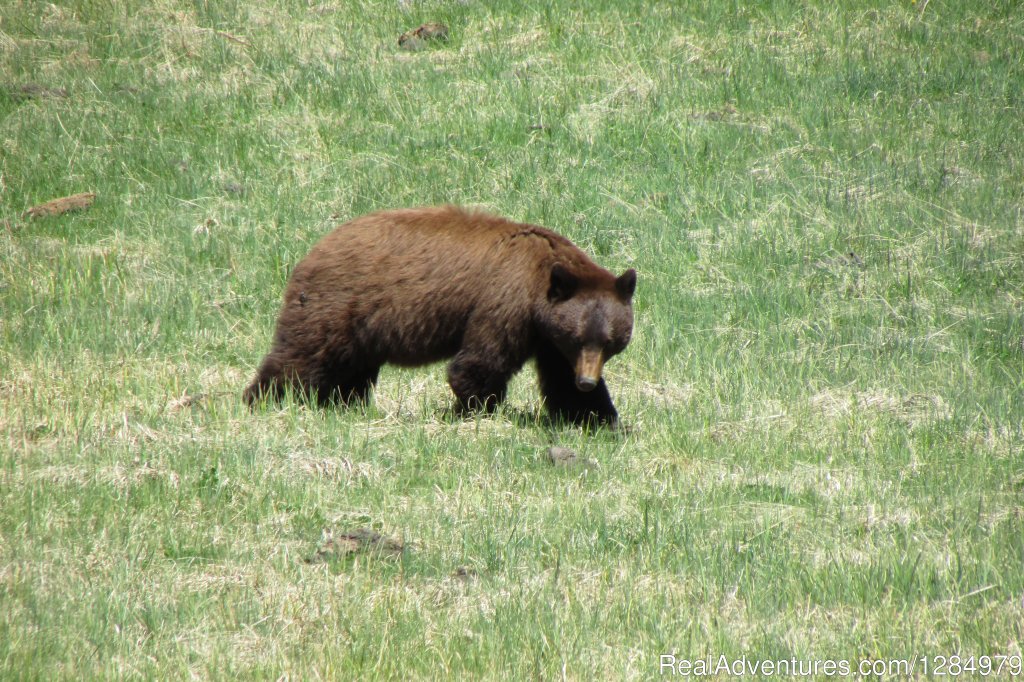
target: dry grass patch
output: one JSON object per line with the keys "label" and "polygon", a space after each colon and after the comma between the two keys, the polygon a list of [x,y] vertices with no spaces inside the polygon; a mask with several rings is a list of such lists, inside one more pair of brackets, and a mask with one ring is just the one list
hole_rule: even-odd
{"label": "dry grass patch", "polygon": [[853,391],[846,389],[826,389],[811,397],[809,405],[830,419],[837,419],[857,411],[887,415],[905,423],[911,428],[950,418],[952,413],[950,408],[940,395],[920,394],[895,395],[888,389],[880,389],[864,391]]}
{"label": "dry grass patch", "polygon": [[307,453],[294,453],[289,455],[288,460],[290,470],[301,472],[303,478],[310,477],[340,483],[344,485],[363,484],[372,485],[379,484],[386,472],[378,465],[371,462],[363,461],[353,462],[349,457],[323,456]]}

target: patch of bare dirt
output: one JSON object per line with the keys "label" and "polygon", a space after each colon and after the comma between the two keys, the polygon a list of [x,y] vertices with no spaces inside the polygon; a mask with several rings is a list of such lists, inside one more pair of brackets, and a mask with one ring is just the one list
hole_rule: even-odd
{"label": "patch of bare dirt", "polygon": [[394,559],[399,558],[405,553],[405,546],[401,541],[387,537],[375,531],[371,528],[366,527],[336,534],[333,530],[328,529],[324,531],[324,538],[316,553],[305,561],[308,563],[322,563],[358,555],[364,555],[376,558],[385,558]]}
{"label": "patch of bare dirt", "polygon": [[52,87],[46,86],[36,83],[27,83],[19,85],[10,85],[5,88],[9,96],[16,101],[23,101],[31,99],[42,99],[65,98],[69,96],[68,89],[61,87]]}
{"label": "patch of bare dirt", "polygon": [[36,218],[61,215],[73,211],[83,210],[91,206],[96,197],[95,193],[85,192],[48,201],[30,208],[25,212],[24,217]]}

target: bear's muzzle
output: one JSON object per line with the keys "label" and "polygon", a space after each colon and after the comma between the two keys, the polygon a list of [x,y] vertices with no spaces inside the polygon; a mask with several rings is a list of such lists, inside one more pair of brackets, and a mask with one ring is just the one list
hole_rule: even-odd
{"label": "bear's muzzle", "polygon": [[577,359],[575,371],[576,376],[575,383],[577,389],[582,392],[588,392],[596,388],[600,380],[604,361],[602,350],[598,348],[584,348],[580,353]]}

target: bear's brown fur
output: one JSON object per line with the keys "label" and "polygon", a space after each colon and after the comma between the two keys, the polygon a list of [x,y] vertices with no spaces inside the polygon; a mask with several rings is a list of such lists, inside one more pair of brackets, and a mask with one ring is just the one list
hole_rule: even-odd
{"label": "bear's brown fur", "polygon": [[323,403],[365,398],[384,362],[413,367],[453,357],[448,369],[449,382],[462,408],[490,410],[504,398],[508,380],[531,357],[536,358],[541,390],[551,416],[577,423],[615,423],[618,417],[600,373],[604,361],[623,350],[631,338],[633,319],[631,302],[637,276],[633,269],[618,277],[597,265],[567,239],[547,229],[453,207],[381,211],[350,221],[325,236],[295,268],[285,293],[272,348],[244,395],[250,405],[265,396],[277,399],[288,386]]}

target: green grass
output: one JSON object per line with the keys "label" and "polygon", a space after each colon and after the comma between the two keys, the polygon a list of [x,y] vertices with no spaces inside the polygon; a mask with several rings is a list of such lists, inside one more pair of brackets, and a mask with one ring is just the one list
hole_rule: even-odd
{"label": "green grass", "polygon": [[[1024,633],[1024,55],[1024,16],[1017,2],[682,3],[272,2],[9,2],[0,7],[0,678],[334,678],[468,676],[493,679],[656,678],[661,654],[809,660],[1020,654]],[[634,343],[606,369],[625,427],[621,434],[550,428],[540,420],[532,367],[514,381],[507,407],[492,418],[453,420],[443,367],[383,372],[373,403],[364,409],[319,411],[290,402],[253,415],[239,397],[266,349],[289,270],[332,225],[373,209],[447,202],[473,205],[561,230],[612,271],[639,270]],[[363,554],[310,563],[327,534],[368,527],[406,543],[401,560]],[[416,53],[398,50],[397,36],[427,20],[448,23],[451,41]],[[89,210],[52,218],[24,219],[29,206],[86,190],[98,194]],[[554,469],[544,454],[555,443],[597,460],[593,469]],[[22,86],[65,89],[26,97]]]}

